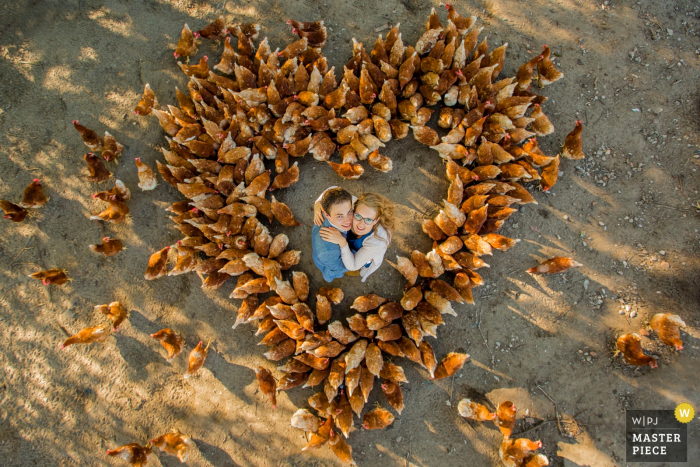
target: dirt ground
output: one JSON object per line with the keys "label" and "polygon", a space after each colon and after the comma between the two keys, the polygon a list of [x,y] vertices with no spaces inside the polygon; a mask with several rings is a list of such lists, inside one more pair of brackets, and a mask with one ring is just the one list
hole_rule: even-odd
{"label": "dirt ground", "polygon": [[[325,20],[331,34],[325,52],[337,70],[350,57],[352,37],[371,47],[383,25],[400,22],[405,43],[415,43],[436,1],[392,0],[381,2],[260,1],[56,0],[18,2],[0,1],[0,199],[18,200],[31,179],[40,178],[52,200],[25,223],[0,222],[0,333],[3,343],[0,353],[0,457],[5,466],[125,465],[104,455],[104,451],[131,442],[142,443],[175,427],[193,436],[199,449],[188,466],[288,466],[341,465],[327,448],[303,454],[304,433],[290,426],[290,417],[314,391],[298,388],[281,394],[275,411],[258,389],[252,369],[258,365],[273,369],[249,324],[231,330],[239,302],[227,299],[233,280],[218,291],[203,291],[195,274],[144,281],[143,275],[149,254],[181,238],[162,209],[182,196],[163,181],[152,193],[139,191],[133,157],[140,157],[154,168],[165,138],[154,117],[139,118],[131,112],[147,82],[163,104],[175,103],[175,85],[184,90],[186,81],[171,53],[184,22],[197,30],[222,13],[229,23],[256,21],[274,48],[294,39],[285,19]],[[357,431],[349,437],[357,465],[434,466],[497,466],[500,433],[494,425],[467,422],[455,413],[456,402],[467,395],[496,405],[507,398],[519,408],[516,433],[546,422],[523,436],[541,440],[553,466],[625,466],[624,409],[671,409],[683,401],[700,408],[698,281],[700,160],[699,105],[700,4],[689,1],[556,1],[456,0],[459,12],[477,14],[492,47],[509,42],[504,77],[548,44],[566,78],[543,90],[550,99],[543,107],[558,131],[539,141],[546,154],[555,154],[578,118],[584,122],[585,161],[562,161],[560,180],[551,193],[534,192],[539,205],[527,205],[507,222],[503,235],[523,239],[513,250],[486,258],[491,268],[480,270],[488,285],[475,290],[476,306],[457,305],[458,318],[450,317],[432,341],[439,358],[460,348],[472,358],[454,378],[433,382],[417,364],[403,363],[409,383],[404,385],[406,408],[387,431]],[[353,193],[380,191],[397,204],[400,222],[387,258],[431,247],[419,221],[435,214],[448,186],[439,157],[410,137],[387,146],[395,168],[387,175],[369,169],[359,181],[339,183]],[[89,196],[99,188],[86,181],[85,148],[70,122],[75,119],[99,132],[107,130],[126,146],[122,158],[108,168],[132,190],[131,221],[117,226],[88,220],[103,205]],[[304,226],[286,231],[293,247],[304,251],[299,268],[312,277],[312,291],[323,284],[310,259],[311,201],[327,186],[341,182],[328,166],[307,157],[300,162],[302,181],[280,194]],[[640,330],[654,313],[672,311],[688,323],[683,333],[685,350],[673,352],[653,338],[644,340],[645,347],[659,358],[659,368],[634,369],[612,358],[613,340],[620,333]],[[57,349],[67,334],[104,322],[92,306],[117,300],[131,310],[131,319],[103,344]],[[162,347],[147,334],[169,326],[185,335],[188,352],[200,339],[213,342],[205,367],[196,377],[184,381],[185,355],[167,364]],[[347,297],[334,313],[346,317],[354,297],[372,292],[398,300],[405,280],[386,263],[364,285],[350,276],[337,281]],[[570,256],[585,265],[560,275],[532,277],[524,270],[556,254]],[[74,281],[65,286],[46,288],[26,275],[53,267],[66,268]],[[111,258],[98,257],[86,247],[106,235],[121,239],[129,249]],[[689,425],[689,460],[700,457],[698,420]],[[222,50],[206,40],[198,52],[218,59]],[[176,458],[161,454],[154,465],[178,466]],[[556,426],[554,401],[564,422]],[[387,405],[376,389],[371,400]]]}

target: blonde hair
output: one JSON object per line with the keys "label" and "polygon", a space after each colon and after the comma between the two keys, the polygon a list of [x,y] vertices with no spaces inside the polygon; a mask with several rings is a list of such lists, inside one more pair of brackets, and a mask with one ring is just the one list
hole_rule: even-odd
{"label": "blonde hair", "polygon": [[355,203],[355,207],[362,205],[364,205],[376,211],[378,221],[377,225],[381,225],[387,232],[388,236],[388,243],[391,242],[392,231],[394,226],[394,204],[384,196],[374,193],[364,193],[359,197]]}

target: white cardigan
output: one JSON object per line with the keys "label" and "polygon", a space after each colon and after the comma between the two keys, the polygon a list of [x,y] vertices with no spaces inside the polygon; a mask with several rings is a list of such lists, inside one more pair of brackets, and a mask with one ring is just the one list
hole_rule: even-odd
{"label": "white cardigan", "polygon": [[[353,271],[360,270],[361,281],[364,282],[370,274],[377,270],[382,263],[391,240],[391,234],[378,224],[373,231],[371,235],[364,240],[362,248],[353,254],[348,244],[341,248],[341,258],[346,269]],[[320,202],[325,192],[330,189],[335,188],[335,185],[325,190],[315,202]],[[357,198],[352,195],[353,209]],[[365,267],[366,263],[371,263],[369,266]]]}

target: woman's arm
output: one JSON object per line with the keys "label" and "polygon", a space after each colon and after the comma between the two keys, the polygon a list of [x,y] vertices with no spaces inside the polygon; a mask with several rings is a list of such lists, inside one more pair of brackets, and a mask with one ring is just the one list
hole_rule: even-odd
{"label": "woman's arm", "polygon": [[341,248],[341,258],[346,269],[353,271],[360,270],[363,266],[377,258],[386,250],[386,246],[380,245],[364,245],[354,255],[347,244]]}

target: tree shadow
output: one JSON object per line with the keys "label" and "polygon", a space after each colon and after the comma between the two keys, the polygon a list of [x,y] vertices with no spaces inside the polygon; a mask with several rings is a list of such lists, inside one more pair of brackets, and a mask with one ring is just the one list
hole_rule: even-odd
{"label": "tree shadow", "polygon": [[194,439],[194,440],[198,447],[202,456],[213,465],[224,467],[241,467],[240,464],[236,463],[227,452],[220,448],[204,441],[200,439]]}

